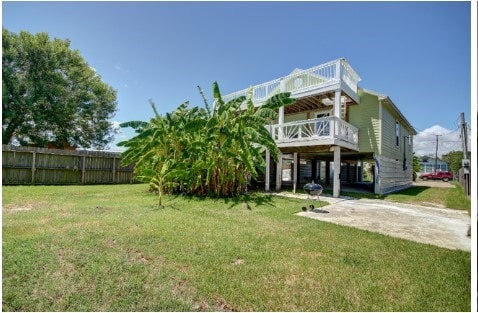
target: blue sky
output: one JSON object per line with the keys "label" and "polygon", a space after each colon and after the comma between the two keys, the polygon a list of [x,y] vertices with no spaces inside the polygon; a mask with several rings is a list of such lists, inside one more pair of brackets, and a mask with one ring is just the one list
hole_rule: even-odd
{"label": "blue sky", "polygon": [[[212,82],[217,81],[225,94],[289,74],[295,68],[309,68],[344,56],[362,79],[359,86],[388,95],[416,129],[426,136],[421,139],[424,149],[435,149],[434,134],[447,134],[457,130],[459,114],[465,112],[466,119],[470,122],[470,2],[464,2],[21,2],[2,2],[2,25],[10,31],[48,32],[52,38],[70,39],[72,48],[78,49],[91,66],[95,68],[105,82],[114,87],[118,93],[118,111],[113,121],[148,120],[153,114],[147,99],[153,99],[161,113],[169,112],[188,99],[192,106],[203,104],[196,85],[201,86],[209,97]],[[452,150],[461,148],[456,136],[449,139]],[[123,131],[117,138],[132,136],[130,132]]]}

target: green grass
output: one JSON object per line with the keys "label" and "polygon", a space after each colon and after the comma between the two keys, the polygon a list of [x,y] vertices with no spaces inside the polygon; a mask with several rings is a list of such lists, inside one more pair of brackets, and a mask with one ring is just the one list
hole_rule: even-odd
{"label": "green grass", "polygon": [[240,199],[219,199],[179,197],[165,197],[165,209],[156,209],[156,195],[148,194],[146,185],[116,185],[112,186],[39,186],[3,187],[3,298],[2,307],[4,311],[237,311],[470,311],[470,253],[440,248],[296,216],[304,201],[258,194],[248,197],[247,205]]}
{"label": "green grass", "polygon": [[[356,198],[362,198],[379,199],[396,202],[417,204],[422,205],[435,205],[453,209],[465,210],[470,211],[471,207],[471,202],[470,197],[466,196],[462,186],[458,183],[454,182],[455,188],[444,188],[420,186],[416,186],[394,193],[386,195],[378,195],[370,193],[349,192],[343,191],[341,192],[341,196],[348,196]],[[323,192],[330,194],[333,192],[327,190]]]}

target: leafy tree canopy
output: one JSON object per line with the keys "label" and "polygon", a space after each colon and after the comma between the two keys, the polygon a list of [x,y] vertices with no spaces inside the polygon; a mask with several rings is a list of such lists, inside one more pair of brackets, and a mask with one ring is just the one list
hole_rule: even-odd
{"label": "leafy tree canopy", "polygon": [[48,33],[39,33],[35,35],[23,31],[18,34],[13,33],[4,28],[2,32],[2,42],[3,46],[2,59],[3,90],[2,99],[2,132],[3,144],[10,144],[16,140],[22,145],[33,145],[45,147],[51,144],[59,148],[75,146],[103,149],[113,138],[113,125],[108,120],[116,113],[116,90],[103,82],[94,69],[83,59],[78,50],[71,50],[69,40],[50,39]]}
{"label": "leafy tree canopy", "polygon": [[[447,154],[443,155],[442,154],[442,159],[449,164],[449,168],[451,172],[457,173],[460,169],[462,166],[463,152],[461,151],[452,151]],[[470,152],[468,158],[470,158],[471,154]]]}

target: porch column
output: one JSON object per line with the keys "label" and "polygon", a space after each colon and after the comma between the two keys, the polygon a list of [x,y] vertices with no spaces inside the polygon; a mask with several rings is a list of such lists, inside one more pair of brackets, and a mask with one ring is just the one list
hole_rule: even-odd
{"label": "porch column", "polygon": [[310,180],[316,182],[314,183],[318,183],[318,180],[316,179],[318,175],[317,174],[317,163],[318,161],[314,159],[312,161],[311,176]]}
{"label": "porch column", "polygon": [[281,139],[283,138],[283,128],[282,124],[284,123],[284,106],[282,106],[279,108],[278,117],[278,122],[279,126],[278,131],[278,138]]}
{"label": "porch column", "polygon": [[342,90],[338,89],[336,91],[335,89],[334,106],[334,116],[341,118],[341,91]]}
{"label": "porch column", "polygon": [[360,169],[358,173],[358,181],[361,182],[363,181],[363,174],[364,168],[363,170],[364,164],[363,160],[360,160]]}
{"label": "porch column", "polygon": [[355,173],[356,181],[361,183],[362,179],[360,179],[360,168],[362,168],[362,162],[363,161],[359,160],[358,159],[357,164],[355,167]]}
{"label": "porch column", "polygon": [[265,154],[266,162],[265,179],[265,191],[268,192],[270,191],[270,152],[267,148],[266,150],[266,156]]}
{"label": "porch column", "polygon": [[279,153],[278,157],[278,161],[276,167],[276,191],[280,191],[281,190],[282,176],[282,153]]}
{"label": "porch column", "polygon": [[330,161],[326,161],[325,172],[325,183],[326,185],[330,184]]}
{"label": "porch column", "polygon": [[299,153],[295,152],[293,154],[294,165],[293,182],[293,193],[296,193],[297,184],[298,180],[298,175],[299,161],[298,154]]}
{"label": "porch column", "polygon": [[352,181],[351,172],[351,166],[350,162],[347,162],[346,165],[346,178],[347,182],[351,183],[350,182]]}
{"label": "porch column", "polygon": [[340,146],[334,146],[334,165],[333,186],[333,197],[338,198],[340,195],[340,171],[341,165],[340,167],[341,158],[340,154],[341,150]]}

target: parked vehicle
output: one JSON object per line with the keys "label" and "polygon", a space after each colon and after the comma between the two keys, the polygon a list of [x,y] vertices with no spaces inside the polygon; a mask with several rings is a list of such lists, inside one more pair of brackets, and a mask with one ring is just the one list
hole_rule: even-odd
{"label": "parked vehicle", "polygon": [[420,175],[419,178],[420,178],[425,181],[429,179],[436,180],[442,180],[445,182],[446,182],[453,179],[453,175],[449,172],[439,172],[435,173],[425,173]]}

